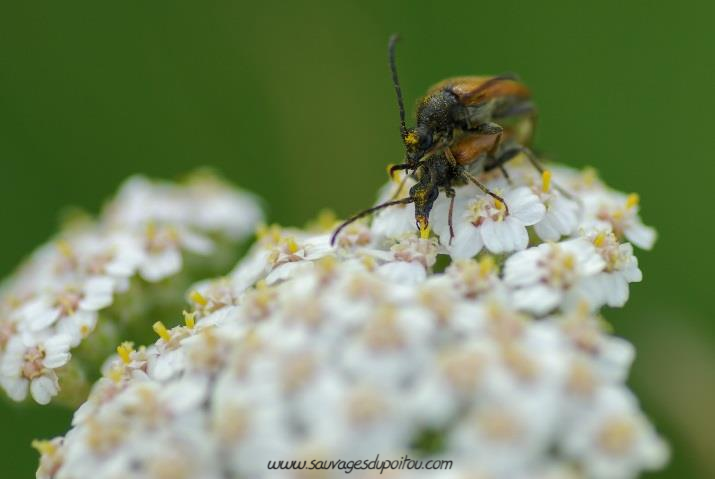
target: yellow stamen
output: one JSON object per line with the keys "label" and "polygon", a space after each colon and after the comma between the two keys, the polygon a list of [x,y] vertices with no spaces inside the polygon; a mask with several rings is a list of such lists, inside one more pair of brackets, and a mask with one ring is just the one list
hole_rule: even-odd
{"label": "yellow stamen", "polygon": [[325,273],[330,273],[334,271],[337,265],[336,257],[331,255],[332,256],[326,256],[320,259],[316,262],[316,266],[320,269],[319,270]]}
{"label": "yellow stamen", "polygon": [[157,234],[157,228],[155,222],[151,222],[146,225],[146,230],[145,230],[147,238],[147,239],[151,241],[155,239]]}
{"label": "yellow stamen", "polygon": [[132,342],[126,341],[122,343],[117,347],[117,352],[120,358],[124,364],[129,364],[131,361],[130,354],[134,351]]}
{"label": "yellow stamen", "polygon": [[573,270],[575,266],[575,259],[573,255],[569,254],[564,257],[563,261],[563,265],[565,269],[569,270]]}
{"label": "yellow stamen", "polygon": [[580,300],[577,306],[576,310],[578,315],[582,318],[586,318],[590,316],[591,308],[591,307],[588,301],[584,300]]}
{"label": "yellow stamen", "polygon": [[596,247],[601,247],[604,243],[606,238],[605,234],[601,232],[594,238],[593,243]]}
{"label": "yellow stamen", "polygon": [[318,231],[326,231],[332,229],[338,221],[335,212],[329,209],[324,209],[319,212],[317,219],[312,223]]}
{"label": "yellow stamen", "polygon": [[168,342],[171,338],[170,334],[166,327],[165,326],[161,321],[158,321],[154,323],[152,327],[155,333],[162,339],[166,342]]}
{"label": "yellow stamen", "polygon": [[75,306],[75,302],[73,300],[66,297],[59,297],[57,303],[64,309],[67,316],[71,316],[75,314],[76,310]]}
{"label": "yellow stamen", "polygon": [[123,376],[123,372],[121,367],[112,367],[109,371],[107,376],[111,380],[116,384],[120,383],[121,380]]}
{"label": "yellow stamen", "polygon": [[285,243],[288,250],[290,254],[295,254],[299,249],[299,247],[297,243],[293,237],[289,237],[285,239]]}
{"label": "yellow stamen", "polygon": [[194,328],[195,324],[195,317],[196,313],[194,312],[190,313],[186,311],[182,311],[183,315],[185,324],[187,328],[192,329]]}
{"label": "yellow stamen", "polygon": [[638,205],[639,203],[639,195],[636,193],[632,193],[628,195],[626,202],[626,208],[630,209]]}
{"label": "yellow stamen", "polygon": [[71,258],[74,256],[72,247],[71,246],[69,242],[65,240],[59,240],[57,243],[57,248],[60,253],[65,257],[67,258]]}
{"label": "yellow stamen", "polygon": [[85,324],[84,324],[80,326],[80,332],[83,338],[86,338],[89,334],[91,331],[89,326]]}
{"label": "yellow stamen", "polygon": [[479,260],[479,271],[481,276],[486,276],[493,271],[495,267],[495,263],[494,258],[490,255],[486,255]]}
{"label": "yellow stamen", "polygon": [[199,292],[195,290],[191,292],[190,296],[190,300],[197,304],[201,306],[205,306],[208,304],[208,300]]}
{"label": "yellow stamen", "polygon": [[552,174],[550,170],[544,170],[542,174],[542,191],[545,193],[549,191],[551,183],[552,175]]}
{"label": "yellow stamen", "polygon": [[262,241],[266,240],[272,243],[279,243],[281,231],[279,226],[275,225],[269,225],[262,224],[257,227],[256,231],[256,235],[258,239]]}
{"label": "yellow stamen", "polygon": [[57,448],[55,444],[48,440],[32,440],[31,446],[35,449],[42,455],[52,455],[56,452]]}
{"label": "yellow stamen", "polygon": [[504,203],[501,201],[495,198],[494,199],[494,206],[499,210],[505,209],[504,208]]}
{"label": "yellow stamen", "polygon": [[364,256],[361,258],[361,262],[365,267],[368,271],[372,271],[377,267],[375,259],[371,256]]}
{"label": "yellow stamen", "polygon": [[588,187],[591,186],[598,181],[598,173],[596,169],[592,167],[586,167],[582,172],[581,177],[584,185]]}

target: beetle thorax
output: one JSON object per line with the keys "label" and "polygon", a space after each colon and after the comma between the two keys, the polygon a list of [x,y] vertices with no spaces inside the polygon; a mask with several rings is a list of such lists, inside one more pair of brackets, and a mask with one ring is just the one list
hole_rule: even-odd
{"label": "beetle thorax", "polygon": [[417,110],[417,126],[419,130],[423,128],[434,132],[444,132],[452,129],[452,115],[453,107],[458,103],[456,98],[452,93],[442,90],[434,94],[426,97],[419,103]]}

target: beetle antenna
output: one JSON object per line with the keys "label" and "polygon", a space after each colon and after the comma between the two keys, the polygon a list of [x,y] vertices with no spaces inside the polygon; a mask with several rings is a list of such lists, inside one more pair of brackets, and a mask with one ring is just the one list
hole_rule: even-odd
{"label": "beetle antenna", "polygon": [[395,50],[396,44],[399,39],[399,34],[394,34],[389,38],[388,49],[389,63],[391,72],[393,85],[395,90],[398,102],[400,117],[400,129],[403,140],[407,135],[407,131],[405,119],[405,111],[401,88],[398,77],[395,58]]}
{"label": "beetle antenna", "polygon": [[333,246],[338,235],[343,229],[352,223],[372,213],[390,206],[402,204],[409,204],[414,202],[414,198],[409,197],[398,200],[388,201],[383,203],[362,211],[349,218],[336,229],[331,237],[330,244]]}

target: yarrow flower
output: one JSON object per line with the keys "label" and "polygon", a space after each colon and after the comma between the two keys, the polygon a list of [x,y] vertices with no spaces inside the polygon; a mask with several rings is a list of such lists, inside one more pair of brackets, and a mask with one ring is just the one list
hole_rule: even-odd
{"label": "yarrow flower", "polygon": [[[41,454],[38,479],[100,477],[293,477],[291,472],[269,469],[269,461],[358,460],[414,458],[452,461],[451,471],[431,471],[438,477],[553,478],[558,477],[631,478],[665,464],[669,450],[642,413],[626,382],[634,351],[630,343],[611,334],[597,311],[601,305],[623,305],[630,282],[641,280],[639,268],[621,227],[598,219],[590,208],[578,204],[584,176],[570,170],[553,170],[553,181],[574,191],[574,201],[554,190],[547,174],[536,191],[534,175],[517,165],[509,183],[495,180],[506,206],[468,186],[458,188],[455,209],[456,236],[451,242],[443,204],[433,209],[435,236],[424,238],[405,226],[408,208],[398,208],[345,229],[332,248],[328,238],[334,222],[307,231],[273,226],[260,228],[254,245],[229,275],[193,284],[186,296],[191,306],[180,325],[169,329],[160,321],[152,322],[157,341],[143,348],[124,342],[102,367],[103,375],[74,417],[71,430],[64,437],[35,443]],[[615,194],[593,181],[587,186],[604,197]],[[413,470],[390,471],[397,477],[419,477]],[[326,477],[343,477],[344,470],[320,471]],[[361,477],[372,477],[368,471],[354,471]]]}
{"label": "yarrow flower", "polygon": [[53,396],[57,394],[59,388],[57,376],[54,370],[63,366],[70,360],[69,350],[71,338],[65,335],[56,335],[45,340],[40,341],[28,335],[23,336],[16,336],[9,341],[4,356],[1,370],[2,374],[1,384],[11,398],[17,401],[24,399],[30,389],[33,399],[40,404],[47,404]]}
{"label": "yarrow flower", "polygon": [[515,254],[508,258],[505,264],[504,279],[505,283],[514,289],[513,297],[515,306],[542,315],[562,304],[568,305],[567,300],[570,293],[577,288],[581,280],[591,277],[604,270],[605,263],[592,244],[581,238],[577,238],[557,243],[544,243]]}
{"label": "yarrow flower", "polygon": [[[180,291],[197,278],[195,270],[202,274],[213,269],[185,265],[194,256],[234,259],[231,251],[239,240],[251,235],[261,216],[257,201],[249,194],[236,190],[208,173],[201,172],[189,177],[184,183],[155,182],[141,177],[129,178],[96,221],[83,216],[71,222],[53,240],[39,248],[0,288],[0,383],[12,400],[21,401],[27,396],[28,388],[36,402],[45,404],[60,391],[65,374],[69,382],[66,403],[82,400],[83,377],[97,366],[96,361],[104,359],[108,352],[105,348],[117,340],[121,331],[140,319],[142,313],[156,310],[153,301],[164,306],[171,287],[159,294],[149,284],[173,278],[179,291],[174,306],[179,307]],[[70,350],[82,344],[84,357],[70,360]]]}
{"label": "yarrow flower", "polygon": [[529,241],[527,228],[543,220],[547,209],[536,195],[527,187],[518,187],[507,189],[490,183],[489,187],[503,198],[503,202],[481,192],[474,187],[464,187],[460,189],[455,201],[453,216],[456,220],[453,226],[455,238],[451,238],[447,220],[448,216],[449,201],[445,199],[435,206],[435,230],[453,258],[468,258],[477,254],[484,247],[492,253],[506,253],[525,249]]}

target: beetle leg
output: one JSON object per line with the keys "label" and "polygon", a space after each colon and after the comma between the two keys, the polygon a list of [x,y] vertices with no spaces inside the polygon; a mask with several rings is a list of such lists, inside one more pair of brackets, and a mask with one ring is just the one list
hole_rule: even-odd
{"label": "beetle leg", "polygon": [[493,157],[496,156],[498,149],[501,144],[502,136],[502,131],[500,131],[496,134],[496,138],[495,141],[490,149],[489,148],[488,154]]}
{"label": "beetle leg", "polygon": [[455,235],[453,225],[453,212],[456,194],[455,190],[450,187],[445,192],[447,197],[450,198],[450,203],[448,213],[448,223],[449,227],[450,235],[449,245],[451,246],[453,240]]}
{"label": "beetle leg", "polygon": [[[521,152],[525,154],[527,158],[532,165],[539,173],[543,175],[545,171],[545,169],[538,160],[533,152],[528,148],[523,146],[519,146],[514,149],[518,149],[517,153]],[[578,201],[571,193],[557,184],[552,182],[554,188],[571,200]]]}
{"label": "beetle leg", "polygon": [[445,154],[451,165],[456,166],[457,162],[449,146],[444,149]]}
{"label": "beetle leg", "polygon": [[[421,160],[413,164],[411,163],[396,164],[389,167],[388,173],[391,179],[394,179],[394,174],[396,171],[413,169],[415,170],[420,167],[423,163]],[[397,199],[401,191],[402,191],[407,180],[408,172],[401,180],[398,188],[396,189],[391,198],[393,200]]]}
{"label": "beetle leg", "polygon": [[463,171],[462,174],[470,181],[482,190],[484,193],[489,195],[500,202],[505,206],[506,212],[509,215],[509,208],[507,204],[503,198],[490,190],[483,184],[473,175],[466,171]]}
{"label": "beetle leg", "polygon": [[536,117],[536,108],[533,102],[529,100],[516,102],[510,105],[501,110],[494,111],[493,118],[495,119],[510,118],[524,116]]}
{"label": "beetle leg", "polygon": [[507,181],[507,182],[509,185],[513,185],[513,183],[508,172],[503,164],[500,164],[498,167],[504,176]]}
{"label": "beetle leg", "polygon": [[512,183],[509,175],[504,165],[507,162],[513,158],[521,152],[520,146],[519,148],[510,148],[502,152],[497,156],[493,156],[494,162],[486,165],[484,169],[486,173],[487,172],[495,168],[499,168],[502,173],[510,184]]}
{"label": "beetle leg", "polygon": [[391,179],[396,171],[405,170],[411,170],[409,169],[415,170],[423,164],[422,160],[413,163],[406,163],[391,165],[388,171],[389,177],[390,175]]}
{"label": "beetle leg", "polygon": [[388,174],[392,180],[394,177],[395,172],[409,169],[412,165],[407,163],[403,163],[401,164],[396,164],[390,165],[390,166],[388,170]]}
{"label": "beetle leg", "polygon": [[486,123],[481,123],[474,127],[468,130],[470,132],[488,135],[501,135],[504,129],[497,123],[488,122]]}

